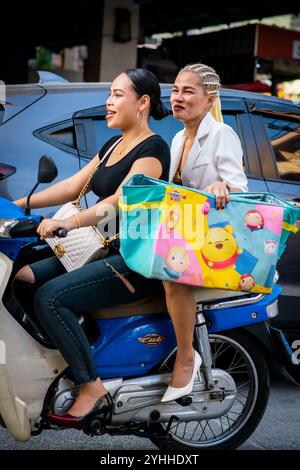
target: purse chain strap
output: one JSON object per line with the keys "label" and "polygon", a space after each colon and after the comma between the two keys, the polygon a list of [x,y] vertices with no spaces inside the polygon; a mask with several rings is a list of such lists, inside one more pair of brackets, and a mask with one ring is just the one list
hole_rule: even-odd
{"label": "purse chain strap", "polygon": [[[80,201],[85,194],[87,193],[91,180],[98,170],[100,166],[107,156],[117,145],[122,139],[122,137],[115,142],[113,144],[108,150],[102,158],[98,164],[92,171],[83,187],[82,188],[77,198],[73,203],[76,207],[78,210],[83,211],[84,209],[80,206]],[[119,233],[116,234],[109,238],[105,238],[99,230],[96,225],[92,226],[92,227],[100,238],[102,243],[103,243],[104,247],[108,247],[114,239],[115,240],[119,238]]]}

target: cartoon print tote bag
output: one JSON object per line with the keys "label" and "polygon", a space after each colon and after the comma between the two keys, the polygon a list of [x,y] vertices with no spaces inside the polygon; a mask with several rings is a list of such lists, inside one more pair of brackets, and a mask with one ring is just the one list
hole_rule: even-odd
{"label": "cartoon print tote bag", "polygon": [[191,285],[242,291],[265,293],[271,292],[277,262],[284,250],[289,234],[298,230],[295,224],[300,214],[300,209],[270,193],[233,193],[225,208],[221,210],[216,209],[214,196],[208,193],[141,175],[133,175],[123,187],[119,204],[121,216],[120,229],[121,253],[129,267],[146,277],[172,281]]}

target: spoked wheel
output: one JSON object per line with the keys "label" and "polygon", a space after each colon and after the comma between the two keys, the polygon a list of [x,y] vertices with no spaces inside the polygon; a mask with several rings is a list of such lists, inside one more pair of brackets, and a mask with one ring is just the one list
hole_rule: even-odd
{"label": "spoked wheel", "polygon": [[[230,410],[220,417],[211,419],[186,422],[178,422],[171,427],[168,439],[153,438],[152,442],[162,450],[231,449],[239,447],[253,432],[261,420],[268,402],[270,386],[269,381],[269,371],[262,351],[258,345],[252,341],[246,333],[233,331],[222,335],[214,334],[210,335],[210,342],[212,354],[213,368],[223,369],[232,376],[235,382],[237,391],[235,399]],[[172,371],[173,367],[175,352],[162,367],[161,371],[168,372]],[[165,424],[151,424],[151,430],[158,432],[166,428]]]}

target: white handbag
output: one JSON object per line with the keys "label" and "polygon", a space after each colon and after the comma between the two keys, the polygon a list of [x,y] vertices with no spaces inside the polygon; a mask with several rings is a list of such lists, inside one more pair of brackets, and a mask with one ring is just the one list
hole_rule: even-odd
{"label": "white handbag", "polygon": [[[79,268],[90,261],[103,258],[107,255],[110,243],[119,237],[118,233],[109,238],[105,238],[96,226],[88,226],[75,229],[70,231],[65,238],[56,237],[44,239],[48,244],[62,263],[67,271],[71,271]],[[78,214],[84,210],[80,205],[80,200],[86,193],[92,178],[99,168],[102,162],[113,148],[122,140],[118,139],[109,149],[92,172],[82,189],[76,201],[69,202],[65,204],[54,214],[53,219],[63,219]]]}

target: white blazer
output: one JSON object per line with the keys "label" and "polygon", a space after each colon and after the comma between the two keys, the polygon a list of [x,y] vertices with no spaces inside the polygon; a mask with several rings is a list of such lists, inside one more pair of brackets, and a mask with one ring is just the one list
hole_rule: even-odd
{"label": "white blazer", "polygon": [[[216,181],[225,181],[231,187],[238,187],[243,191],[247,191],[247,179],[243,169],[242,163],[243,153],[239,138],[230,126],[216,121],[209,111],[202,120],[199,126],[194,142],[184,166],[181,175],[183,185],[202,190],[208,185]],[[185,137],[185,128],[176,134],[172,141],[171,148],[171,161],[169,177],[169,181],[172,181],[180,163]]]}

